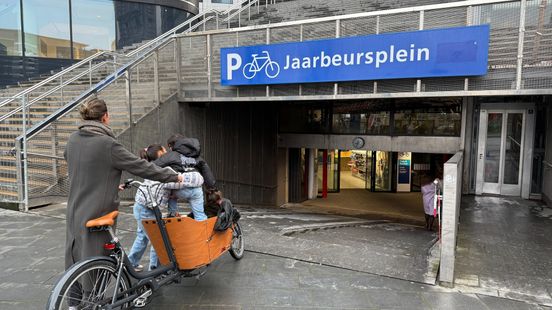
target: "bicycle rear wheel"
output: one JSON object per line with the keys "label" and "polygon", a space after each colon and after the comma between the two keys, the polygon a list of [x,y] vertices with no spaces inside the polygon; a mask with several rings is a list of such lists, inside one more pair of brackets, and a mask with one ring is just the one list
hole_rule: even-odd
{"label": "bicycle rear wheel", "polygon": [[[75,265],[68,270],[57,283],[53,290],[49,300],[47,309],[51,310],[66,309],[73,307],[80,310],[89,309],[99,309],[112,303],[113,295],[115,291],[115,285],[117,281],[117,267],[114,261],[103,259],[90,260],[90,261]],[[130,282],[127,274],[123,271],[117,290],[118,293],[128,290],[130,286]],[[131,306],[127,304],[120,308],[123,309]],[[125,296],[119,296],[119,299]]]}

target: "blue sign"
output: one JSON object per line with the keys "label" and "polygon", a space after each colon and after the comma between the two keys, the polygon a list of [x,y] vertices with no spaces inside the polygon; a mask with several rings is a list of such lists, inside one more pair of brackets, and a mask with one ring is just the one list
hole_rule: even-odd
{"label": "blue sign", "polygon": [[398,183],[403,184],[409,184],[410,182],[410,159],[399,159],[398,166]]}
{"label": "blue sign", "polygon": [[487,71],[487,64],[489,37],[489,25],[475,26],[362,36],[291,43],[225,48],[221,48],[221,85],[246,85],[327,82],[386,79],[484,75]]}

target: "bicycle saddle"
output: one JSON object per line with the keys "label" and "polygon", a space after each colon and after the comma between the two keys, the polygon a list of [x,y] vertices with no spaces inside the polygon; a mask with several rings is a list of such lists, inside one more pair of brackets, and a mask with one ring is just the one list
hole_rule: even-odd
{"label": "bicycle saddle", "polygon": [[112,226],[119,213],[118,211],[113,211],[101,217],[91,220],[89,220],[86,224],[87,228],[103,226]]}

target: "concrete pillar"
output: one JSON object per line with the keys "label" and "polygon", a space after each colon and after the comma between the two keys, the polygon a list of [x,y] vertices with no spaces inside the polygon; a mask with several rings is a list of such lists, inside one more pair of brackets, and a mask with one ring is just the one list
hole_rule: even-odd
{"label": "concrete pillar", "polygon": [[441,250],[440,271],[439,280],[442,285],[452,287],[454,284],[454,273],[455,255],[458,221],[461,201],[463,156],[462,152],[457,152],[451,159],[444,164],[443,183],[442,187],[443,197],[442,205],[443,204],[441,217],[442,221],[441,232]]}
{"label": "concrete pillar", "polygon": [[318,193],[317,180],[317,166],[316,162],[317,156],[317,149],[309,149],[308,170],[308,199],[314,199],[316,198]]}
{"label": "concrete pillar", "polygon": [[288,183],[289,175],[289,169],[288,165],[289,161],[287,148],[278,148],[277,155],[277,182],[276,205],[280,206],[288,202],[289,202],[289,181]]}
{"label": "concrete pillar", "polygon": [[547,122],[545,152],[544,163],[543,188],[542,193],[543,199],[548,206],[552,206],[552,107],[548,105],[547,114]]}

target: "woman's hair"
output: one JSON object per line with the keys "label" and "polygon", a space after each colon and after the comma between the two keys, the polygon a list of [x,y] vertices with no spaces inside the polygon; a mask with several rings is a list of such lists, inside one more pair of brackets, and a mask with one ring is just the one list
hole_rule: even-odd
{"label": "woman's hair", "polygon": [[84,103],[80,108],[79,111],[83,120],[89,120],[100,121],[106,112],[107,114],[107,107],[105,101],[101,99],[97,98],[92,98]]}
{"label": "woman's hair", "polygon": [[173,148],[176,141],[181,138],[184,138],[184,136],[180,134],[173,134],[168,138],[167,143],[168,147],[172,149]]}
{"label": "woman's hair", "polygon": [[218,190],[211,190],[207,191],[207,204],[217,204],[219,200],[223,198],[222,192]]}
{"label": "woman's hair", "polygon": [[163,150],[163,146],[159,144],[153,144],[144,149],[139,150],[139,157],[148,161],[153,161],[157,159],[158,159],[159,151]]}

